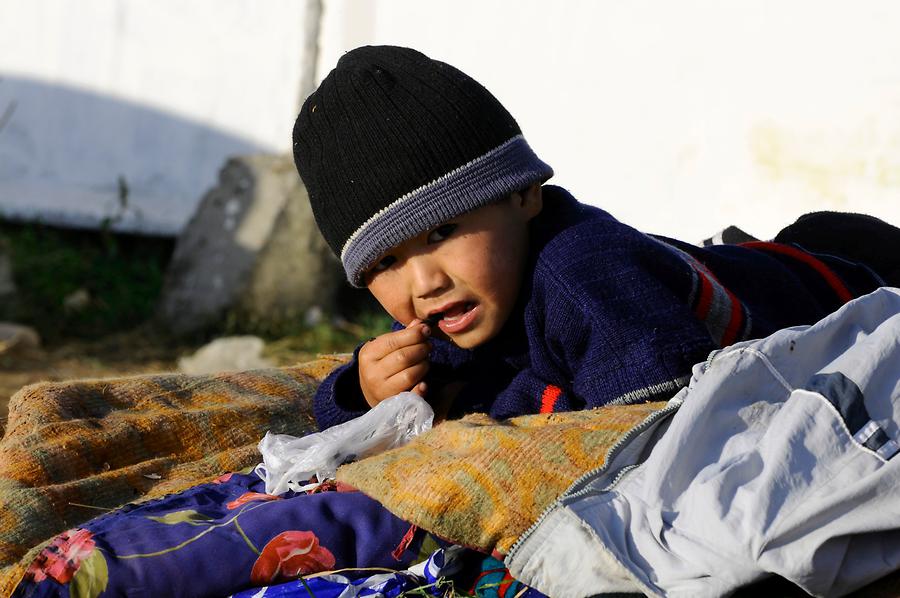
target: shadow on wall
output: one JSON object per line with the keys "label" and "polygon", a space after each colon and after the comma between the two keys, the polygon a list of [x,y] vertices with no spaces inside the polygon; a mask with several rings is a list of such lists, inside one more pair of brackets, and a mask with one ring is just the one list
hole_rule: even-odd
{"label": "shadow on wall", "polygon": [[228,156],[272,151],[250,140],[173,113],[90,91],[0,73],[0,216],[18,220],[39,220],[48,224],[84,228],[110,227],[117,231],[159,235],[178,235],[207,189],[216,183],[217,173]]}

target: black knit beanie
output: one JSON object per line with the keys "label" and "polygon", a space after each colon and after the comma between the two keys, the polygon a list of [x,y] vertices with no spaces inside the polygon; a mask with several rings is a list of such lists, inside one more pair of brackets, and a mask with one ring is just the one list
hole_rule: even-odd
{"label": "black knit beanie", "polygon": [[385,251],[460,214],[488,204],[552,176],[552,170],[532,152],[511,115],[484,87],[457,69],[406,47],[366,46],[347,52],[303,105],[293,130],[293,150],[296,167],[306,186],[317,223],[328,244],[343,263],[348,280],[355,286],[363,286],[363,274]]}

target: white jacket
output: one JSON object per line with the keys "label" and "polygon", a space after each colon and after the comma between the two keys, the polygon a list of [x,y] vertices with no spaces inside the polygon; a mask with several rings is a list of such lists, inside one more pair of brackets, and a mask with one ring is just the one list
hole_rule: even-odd
{"label": "white jacket", "polygon": [[505,562],[516,578],[551,596],[581,596],[620,591],[666,596],[720,596],[773,573],[782,576],[814,595],[843,595],[900,567],[900,457],[894,458],[900,446],[900,290],[884,288],[849,303],[815,325],[782,330],[763,340],[745,342],[713,353],[706,363],[695,366],[691,383],[670,401],[667,407],[633,430],[609,452],[607,465],[579,479],[513,547]]}

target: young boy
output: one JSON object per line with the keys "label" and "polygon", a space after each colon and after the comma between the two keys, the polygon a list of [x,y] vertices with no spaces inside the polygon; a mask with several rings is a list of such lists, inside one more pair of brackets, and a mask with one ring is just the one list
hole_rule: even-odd
{"label": "young boy", "polygon": [[691,366],[719,346],[768,334],[782,327],[815,322],[851,298],[874,290],[884,282],[868,267],[833,256],[807,253],[795,245],[764,243],[700,248],[670,239],[649,236],[619,222],[601,209],[580,204],[562,188],[542,184],[553,174],[527,144],[513,118],[487,90],[459,70],[404,47],[362,47],[347,53],[304,104],[293,131],[295,161],[322,233],[343,264],[350,284],[368,289],[397,322],[393,331],[362,344],[349,364],[333,372],[320,387],[314,401],[315,417],[323,429],[354,417],[398,392],[411,390],[427,398],[443,416],[483,410],[496,418],[667,398],[687,383]]}

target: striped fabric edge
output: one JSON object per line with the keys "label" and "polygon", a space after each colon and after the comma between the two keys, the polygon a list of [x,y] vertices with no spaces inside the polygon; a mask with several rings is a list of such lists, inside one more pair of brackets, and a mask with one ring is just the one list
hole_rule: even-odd
{"label": "striped fabric edge", "polygon": [[562,390],[560,387],[550,384],[548,384],[542,392],[540,410],[539,408],[539,413],[544,414],[554,412],[556,404],[562,394]]}
{"label": "striped fabric edge", "polygon": [[680,377],[667,381],[630,391],[619,396],[608,403],[608,405],[626,405],[630,404],[648,402],[655,399],[660,401],[660,395],[667,393],[676,393],[686,386],[690,380],[691,375],[685,375]]}
{"label": "striped fabric edge", "polygon": [[718,279],[708,268],[691,255],[676,247],[667,244],[666,246],[676,252],[690,266],[692,278],[691,289],[688,298],[688,304],[697,317],[703,322],[714,341],[722,348],[749,337],[752,326],[752,319],[748,308],[726,287]]}
{"label": "striped fabric edge", "polygon": [[830,267],[810,253],[791,245],[764,241],[742,242],[740,246],[752,249],[788,256],[808,266],[820,275],[837,296],[842,303],[846,303],[854,297],[842,280]]}

